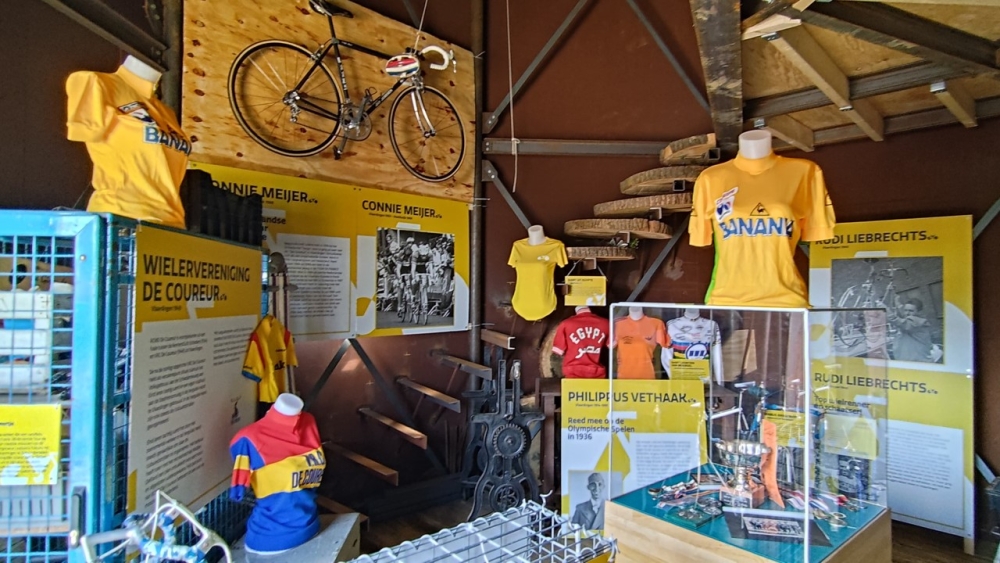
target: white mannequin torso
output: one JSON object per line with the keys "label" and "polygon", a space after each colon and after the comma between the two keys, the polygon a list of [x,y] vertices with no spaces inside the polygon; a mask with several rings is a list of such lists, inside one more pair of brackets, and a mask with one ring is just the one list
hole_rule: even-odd
{"label": "white mannequin torso", "polygon": [[539,225],[533,225],[528,228],[528,243],[533,246],[539,245],[545,242],[546,238],[543,227]]}
{"label": "white mannequin torso", "polygon": [[764,158],[770,155],[772,151],[772,136],[770,132],[765,130],[753,130],[742,133],[739,137],[739,154],[745,158],[754,160]]}
{"label": "white mannequin torso", "polygon": [[303,400],[297,396],[290,393],[282,393],[277,398],[272,408],[281,414],[287,416],[297,416],[301,413],[304,406]]}
{"label": "white mannequin torso", "polygon": [[154,89],[156,84],[162,76],[160,72],[133,56],[129,55],[121,65],[138,77],[154,84]]}
{"label": "white mannequin torso", "polygon": [[641,319],[645,316],[642,307],[629,307],[629,316],[632,320],[637,321]]}

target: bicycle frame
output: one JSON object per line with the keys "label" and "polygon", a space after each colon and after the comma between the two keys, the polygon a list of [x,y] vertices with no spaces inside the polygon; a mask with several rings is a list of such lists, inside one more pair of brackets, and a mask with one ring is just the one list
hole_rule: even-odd
{"label": "bicycle frame", "polygon": [[[332,49],[335,57],[345,104],[351,104],[349,88],[342,60],[340,45],[388,61],[392,56],[382,52],[346,41],[337,38],[332,17],[327,16],[331,38],[312,54],[313,64],[294,87],[293,92],[301,89],[320,65]],[[400,78],[394,85],[373,101],[364,111],[369,116],[411,78]],[[338,122],[342,116],[333,113],[304,99],[300,98],[298,102],[303,110]]]}

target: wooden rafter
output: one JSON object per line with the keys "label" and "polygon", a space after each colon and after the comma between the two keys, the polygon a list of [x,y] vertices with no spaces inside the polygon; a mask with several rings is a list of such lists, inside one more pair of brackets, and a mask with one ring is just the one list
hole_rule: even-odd
{"label": "wooden rafter", "polygon": [[[985,7],[1000,7],[1000,0],[893,0],[893,4],[925,4],[948,5],[982,6]],[[881,0],[852,0],[855,1],[861,1],[876,2]]]}
{"label": "wooden rafter", "polygon": [[801,27],[796,27],[774,34],[770,34],[764,37],[794,66],[801,72],[836,106],[861,128],[872,140],[883,141],[883,119],[867,100],[852,101],[850,95],[849,81],[846,75],[807,31]]}
{"label": "wooden rafter", "polygon": [[753,121],[753,128],[768,130],[775,137],[784,141],[790,145],[806,152],[812,152],[814,149],[814,132],[802,123],[789,116],[777,116],[770,118],[758,118]]}
{"label": "wooden rafter", "polygon": [[941,24],[900,9],[876,2],[838,2],[814,3],[809,9],[801,12],[793,9],[786,11],[787,16],[801,18],[804,22],[930,61],[936,62],[973,73],[1000,74],[997,58],[997,46],[991,41]]}
{"label": "wooden rafter", "polygon": [[[956,124],[956,118],[947,108],[936,108],[898,116],[892,116],[885,118],[885,135],[891,135],[935,127]],[[866,138],[867,136],[855,123],[815,131],[814,136],[815,146],[821,146]],[[981,119],[1000,117],[1000,96],[976,100],[976,115]],[[789,148],[788,144],[781,141],[775,141],[775,149]]]}
{"label": "wooden rafter", "polygon": [[738,146],[738,140],[743,124],[742,114],[743,78],[741,52],[740,0],[690,0],[700,55],[704,73],[713,123],[719,146],[725,156],[735,156]]}
{"label": "wooden rafter", "polygon": [[[849,79],[850,99],[855,100],[905,90],[916,87],[929,85],[935,82],[966,76],[967,72],[936,63],[921,62],[865,76]],[[747,100],[744,110],[747,119],[769,117],[818,108],[829,104],[829,100],[824,93],[817,88],[813,88],[790,93],[769,96]]]}
{"label": "wooden rafter", "polygon": [[958,83],[941,81],[931,85],[930,90],[937,98],[955,117],[961,123],[968,128],[977,126],[976,108],[975,101],[965,87]]}

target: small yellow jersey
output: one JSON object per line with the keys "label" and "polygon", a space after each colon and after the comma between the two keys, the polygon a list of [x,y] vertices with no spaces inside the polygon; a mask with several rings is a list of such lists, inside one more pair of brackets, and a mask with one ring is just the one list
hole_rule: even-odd
{"label": "small yellow jersey", "polygon": [[92,184],[95,191],[88,204],[87,211],[111,213],[185,229],[185,218],[179,192],[191,149],[191,141],[181,130],[173,112],[153,96],[153,84],[120,67],[115,73],[77,72],[70,75],[66,84],[68,99],[67,139],[85,143],[94,165]]}
{"label": "small yellow jersey", "polygon": [[544,242],[538,245],[530,245],[527,238],[514,242],[508,264],[516,270],[516,284],[512,304],[515,312],[526,320],[533,321],[543,318],[555,310],[557,303],[555,292],[554,277],[555,268],[565,266],[568,262],[564,243],[547,237]]}
{"label": "small yellow jersey", "polygon": [[258,383],[258,401],[274,403],[279,395],[288,389],[288,377],[287,366],[298,366],[293,336],[274,316],[267,315],[262,318],[251,337],[246,354],[242,371],[243,376]]}
{"label": "small yellow jersey", "polygon": [[806,285],[794,263],[794,254],[799,240],[816,241],[833,238],[835,215],[819,166],[808,160],[781,157],[773,154],[761,159],[749,159],[739,156],[734,160],[710,167],[702,172],[695,183],[692,212],[689,230],[691,244],[699,247],[715,244],[716,256],[712,280],[705,302],[713,305],[775,307],[808,307]]}

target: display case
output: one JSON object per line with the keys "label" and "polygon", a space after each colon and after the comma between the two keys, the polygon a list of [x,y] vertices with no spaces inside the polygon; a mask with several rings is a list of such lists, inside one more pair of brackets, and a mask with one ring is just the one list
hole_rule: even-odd
{"label": "display case", "polygon": [[[827,310],[728,308],[667,304],[624,304],[612,305],[610,380],[605,382],[610,392],[608,479],[621,475],[621,495],[612,490],[605,508],[605,533],[619,541],[620,560],[833,562],[842,561],[890,562],[891,556],[889,516],[886,508],[887,396],[892,384],[886,376],[886,345],[889,328],[884,310]],[[630,427],[629,421],[644,419],[642,397],[633,391],[638,384],[652,393],[644,398],[664,417],[684,411],[696,412],[702,424],[678,426],[651,435]]]}

